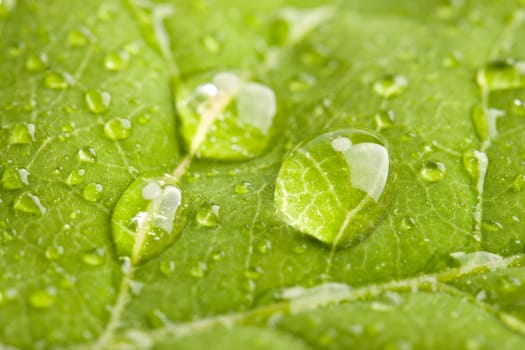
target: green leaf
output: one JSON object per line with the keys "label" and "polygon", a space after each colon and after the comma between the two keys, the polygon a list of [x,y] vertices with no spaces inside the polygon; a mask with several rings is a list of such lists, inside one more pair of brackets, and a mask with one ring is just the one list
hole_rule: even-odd
{"label": "green leaf", "polygon": [[[0,267],[0,348],[208,348],[315,349],[319,348],[414,349],[525,349],[525,255],[524,127],[525,90],[523,80],[525,10],[523,1],[345,1],[295,0],[243,1],[121,0],[66,1],[0,0]],[[287,173],[287,157],[298,144],[339,129],[370,129],[384,139],[392,167],[391,201],[380,210],[385,220],[373,220],[368,238],[352,247],[331,248],[281,220],[276,210],[283,207],[274,195],[281,166]],[[180,231],[164,240],[147,234],[155,224],[152,218],[144,230],[125,229],[137,210],[166,217],[143,196],[143,179],[170,178],[184,189],[188,222],[171,221]],[[252,106],[256,120],[246,117],[255,93],[251,89],[211,119],[181,109],[180,99],[221,72],[233,72],[265,95]],[[338,169],[321,163],[334,188],[311,179],[311,192],[342,196],[349,184],[331,172]],[[307,226],[325,225],[329,236],[340,224],[338,206],[312,201],[322,215]],[[290,183],[299,184],[311,168],[302,161],[296,173],[288,172]],[[378,213],[362,212],[365,218],[379,217]],[[275,114],[271,107],[270,90],[275,97]]]}

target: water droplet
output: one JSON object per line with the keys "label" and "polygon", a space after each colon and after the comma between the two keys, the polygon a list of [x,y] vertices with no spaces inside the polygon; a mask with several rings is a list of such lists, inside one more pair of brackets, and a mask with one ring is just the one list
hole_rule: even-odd
{"label": "water droplet", "polygon": [[13,207],[18,211],[31,214],[42,215],[46,213],[46,208],[42,204],[39,197],[28,192],[24,192],[15,199]]}
{"label": "water droplet", "polygon": [[48,60],[48,56],[44,53],[40,53],[42,54],[34,55],[28,57],[25,63],[25,68],[29,71],[35,72],[38,71],[42,71],[47,68]]}
{"label": "water droplet", "polygon": [[517,61],[510,59],[503,60],[499,60],[491,62],[477,72],[476,80],[478,84],[482,89],[487,91],[498,90],[513,89],[525,87],[525,62]]}
{"label": "water droplet", "polygon": [[197,77],[181,86],[177,101],[177,109],[179,113],[182,125],[181,132],[187,148],[191,152],[202,158],[228,160],[236,160],[249,159],[260,155],[265,149],[270,140],[270,130],[277,110],[275,93],[267,86],[253,82],[245,82],[236,74],[229,72],[211,74],[207,74]]}
{"label": "water droplet", "polygon": [[218,205],[210,204],[206,204],[198,210],[196,217],[198,224],[202,226],[212,228],[217,227],[220,223],[220,213],[219,215],[220,208]]}
{"label": "water droplet", "polygon": [[163,274],[167,276],[172,275],[175,270],[175,262],[173,261],[168,261],[164,260],[160,262],[160,267],[159,265],[160,270]]}
{"label": "water droplet", "polygon": [[238,194],[244,194],[252,191],[253,190],[253,186],[251,183],[244,181],[240,183],[238,183],[235,187],[235,192]]}
{"label": "water droplet", "polygon": [[199,262],[190,270],[190,274],[192,277],[199,278],[203,278],[207,272],[208,271],[208,267],[206,263],[204,262]]}
{"label": "water droplet", "polygon": [[19,124],[16,124],[13,128],[9,137],[9,144],[29,144],[35,141],[35,125],[31,123],[23,123]]}
{"label": "water droplet", "polygon": [[488,163],[487,157],[485,153],[475,150],[471,149],[464,152],[463,157],[463,165],[465,169],[473,179],[478,179],[480,175],[482,169],[486,167]]}
{"label": "water droplet", "polygon": [[420,174],[422,179],[428,182],[432,183],[440,181],[445,177],[446,171],[446,167],[443,162],[429,161],[425,161],[422,165],[420,169]]}
{"label": "water droplet", "polygon": [[95,183],[90,183],[85,186],[82,194],[84,198],[85,199],[91,202],[95,202],[99,201],[102,195],[103,191],[103,187],[101,184]]}
{"label": "water droplet", "polygon": [[416,222],[414,218],[409,216],[406,216],[401,219],[400,228],[401,230],[406,231],[413,229],[416,226]]}
{"label": "water droplet", "polygon": [[454,252],[450,254],[451,257],[460,263],[461,267],[466,268],[474,268],[478,266],[485,265],[492,263],[497,263],[503,261],[503,258],[499,255],[484,251],[480,251],[476,252],[469,253],[461,252]]}
{"label": "water droplet", "polygon": [[525,190],[525,174],[520,174],[514,179],[510,187],[510,189],[511,191],[516,193],[521,192],[524,188]]}
{"label": "water droplet", "polygon": [[111,96],[108,92],[91,90],[86,92],[84,98],[85,96],[85,101],[90,111],[95,114],[102,114],[108,110],[111,102]]}
{"label": "water droplet", "polygon": [[518,99],[514,99],[512,103],[512,112],[516,115],[521,117],[525,117],[525,100]]}
{"label": "water droplet", "polygon": [[81,258],[84,263],[90,266],[95,266],[93,267],[99,266],[103,264],[105,259],[105,253],[103,249],[96,249],[96,248],[88,251],[83,254]]}
{"label": "water droplet", "polygon": [[338,245],[345,245],[357,243],[368,236],[384,216],[392,195],[394,175],[391,169],[389,153],[383,141],[375,134],[364,130],[352,129],[344,129],[323,134],[297,146],[284,161],[277,179],[275,194],[275,205],[281,218],[287,223],[302,232],[312,236],[323,242]]}
{"label": "water droplet", "polygon": [[127,66],[130,58],[128,52],[124,51],[118,51],[120,52],[115,52],[107,54],[104,59],[104,66],[107,70],[112,71],[120,71],[124,70]]}
{"label": "water droplet", "polygon": [[389,75],[377,81],[373,84],[373,90],[380,96],[385,98],[389,98],[397,96],[404,92],[408,85],[408,80],[404,76],[396,75]]}
{"label": "water droplet", "polygon": [[205,48],[209,53],[213,54],[217,54],[220,50],[221,48],[219,40],[213,35],[207,35],[202,39],[202,43]]}
{"label": "water droplet", "polygon": [[70,173],[66,180],[66,183],[71,186],[74,186],[79,184],[83,182],[84,181],[85,171],[84,169],[75,169]]}
{"label": "water droplet", "polygon": [[64,73],[55,72],[51,72],[46,76],[44,81],[47,88],[58,90],[63,90],[68,88],[72,83],[72,77]]}
{"label": "water droplet", "polygon": [[2,185],[4,189],[13,190],[22,188],[29,183],[28,181],[28,177],[30,174],[27,169],[19,169],[9,167],[11,168],[6,168],[2,176],[1,181]]}
{"label": "water droplet", "polygon": [[376,113],[375,112],[374,118],[376,125],[377,130],[389,129],[390,128],[394,125],[395,116],[393,111],[391,110],[381,110]]}
{"label": "water droplet", "polygon": [[74,47],[83,47],[89,44],[93,37],[92,33],[90,32],[88,28],[84,27],[79,27],[81,28],[76,28],[70,31],[68,35],[68,42],[69,46]]}
{"label": "water droplet", "polygon": [[60,258],[64,253],[64,248],[61,246],[57,246],[53,245],[48,247],[47,248],[45,252],[45,257],[50,260],[56,260]]}
{"label": "water droplet", "polygon": [[95,163],[96,161],[96,151],[94,148],[90,147],[84,147],[80,149],[79,148],[78,155],[79,161],[87,163]]}
{"label": "water droplet", "polygon": [[471,119],[474,125],[477,134],[481,142],[489,141],[497,136],[497,119],[505,115],[505,112],[495,109],[489,109],[482,106],[473,106],[471,113]]}
{"label": "water droplet", "polygon": [[485,232],[497,232],[503,229],[503,225],[500,223],[496,221],[490,220],[486,220],[482,222],[482,230]]}
{"label": "water droplet", "polygon": [[129,256],[135,265],[161,253],[176,241],[187,222],[188,208],[184,194],[179,186],[170,178],[139,178],[133,182],[120,198],[113,212],[112,223],[113,236],[118,256]]}
{"label": "water droplet", "polygon": [[35,308],[47,308],[53,305],[55,301],[56,294],[56,290],[53,288],[48,288],[48,289],[35,292],[30,296],[29,300],[31,305]]}
{"label": "water droplet", "polygon": [[292,79],[288,84],[288,90],[291,92],[301,92],[306,91],[315,86],[316,82],[316,78],[313,76],[305,73],[301,73],[293,78]]}
{"label": "water droplet", "polygon": [[262,254],[267,254],[271,251],[272,245],[271,241],[267,239],[266,239],[260,243],[257,247],[257,250]]}
{"label": "water droplet", "polygon": [[107,122],[104,126],[104,132],[107,137],[111,140],[115,141],[122,140],[128,138],[131,134],[132,127],[131,123],[128,119],[120,118],[114,118]]}

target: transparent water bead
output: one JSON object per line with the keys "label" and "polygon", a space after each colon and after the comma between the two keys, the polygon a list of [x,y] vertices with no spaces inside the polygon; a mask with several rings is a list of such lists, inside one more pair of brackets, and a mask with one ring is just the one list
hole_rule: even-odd
{"label": "transparent water bead", "polygon": [[367,237],[384,217],[393,194],[394,175],[391,166],[390,155],[382,139],[372,132],[356,129],[343,129],[322,134],[297,146],[285,159],[278,175],[275,193],[275,204],[278,214],[284,221],[298,230],[326,243],[343,246],[358,243]]}
{"label": "transparent water bead", "polygon": [[271,129],[277,110],[277,105],[275,93],[270,87],[259,83],[244,80],[236,74],[231,72],[222,72],[214,74],[206,74],[195,78],[180,87],[177,98],[177,108],[182,125],[181,132],[187,149],[201,158],[225,160],[237,160],[250,159],[259,155],[264,151],[270,140]]}
{"label": "transparent water bead", "polygon": [[385,98],[389,98],[397,96],[404,92],[408,85],[408,80],[404,76],[398,75],[388,75],[377,81],[373,84],[373,88],[374,92],[380,96]]}
{"label": "transparent water bead", "polygon": [[525,87],[525,62],[511,59],[504,59],[491,62],[477,72],[476,81],[481,88],[488,91],[499,90],[513,89]]}
{"label": "transparent water bead", "polygon": [[20,189],[29,184],[28,178],[30,174],[28,170],[23,168],[19,169],[10,167],[5,169],[0,181],[4,189],[13,190]]}
{"label": "transparent water bead", "polygon": [[130,257],[134,264],[138,264],[161,253],[176,241],[188,220],[188,208],[183,191],[173,179],[157,177],[159,178],[138,178],[124,193],[119,200],[114,210],[111,221],[113,237],[118,255]]}

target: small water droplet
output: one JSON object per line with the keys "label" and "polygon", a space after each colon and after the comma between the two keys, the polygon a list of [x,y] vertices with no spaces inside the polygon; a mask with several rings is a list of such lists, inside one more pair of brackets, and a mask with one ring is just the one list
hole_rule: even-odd
{"label": "small water droplet", "polygon": [[42,215],[46,213],[46,208],[42,204],[39,198],[35,195],[28,192],[24,192],[15,199],[13,207],[17,210],[25,213],[38,215]]}
{"label": "small water droplet", "polygon": [[64,249],[62,246],[58,246],[52,245],[50,246],[48,246],[45,252],[45,257],[50,260],[56,260],[60,258],[64,253]]}
{"label": "small water droplet", "polygon": [[97,267],[95,266],[99,266],[103,264],[105,260],[105,253],[103,249],[99,249],[95,248],[88,251],[83,254],[81,258],[83,262],[87,265]]}
{"label": "small water droplet", "polygon": [[414,218],[409,216],[406,216],[401,219],[400,228],[401,230],[406,231],[413,229],[416,226],[416,222]]}
{"label": "small water droplet", "polygon": [[73,81],[72,77],[65,73],[56,72],[52,72],[47,75],[46,76],[44,81],[47,88],[58,90],[63,90],[68,88],[72,83]]}
{"label": "small water droplet", "polygon": [[511,108],[513,113],[518,116],[523,117],[525,117],[525,100],[518,99],[514,99],[512,103],[512,107]]}
{"label": "small water droplet", "polygon": [[510,59],[505,59],[503,60],[498,60],[490,62],[486,66],[479,70],[478,70],[476,78],[478,84],[483,90],[487,91],[511,89],[525,87],[525,62],[517,61]]}
{"label": "small water droplet", "polygon": [[112,225],[113,237],[118,255],[130,257],[135,265],[161,253],[175,242],[187,223],[188,211],[185,196],[181,189],[172,178],[164,178],[139,178],[132,183],[120,198],[114,210],[112,217]]}
{"label": "small water droplet", "polygon": [[288,90],[291,92],[303,92],[308,90],[315,86],[316,82],[316,78],[313,76],[305,73],[301,73],[294,77],[288,84]]}
{"label": "small water droplet", "polygon": [[74,186],[79,184],[83,182],[84,181],[85,171],[84,169],[75,169],[70,173],[66,180],[66,183],[71,186]]}
{"label": "small water droplet", "polygon": [[495,109],[489,109],[482,106],[477,105],[472,108],[471,115],[471,119],[476,130],[477,134],[481,142],[489,141],[497,136],[497,119],[505,115],[503,111]]}
{"label": "small water droplet", "polygon": [[207,35],[202,39],[202,43],[205,48],[208,52],[212,54],[216,54],[220,51],[221,47],[220,43],[218,39],[215,35]]}
{"label": "small water droplet", "polygon": [[503,261],[503,257],[489,252],[483,251],[476,252],[469,253],[461,252],[454,252],[450,254],[451,257],[460,263],[461,267],[466,268],[473,268],[477,266],[485,265],[491,263],[497,263]]}
{"label": "small water droplet", "polygon": [[503,225],[500,223],[496,221],[490,220],[486,220],[482,222],[482,230],[485,232],[497,232],[503,229]]}
{"label": "small water droplet", "polygon": [[395,118],[394,112],[391,110],[381,110],[376,113],[375,112],[374,118],[376,125],[376,129],[380,131],[386,129],[393,127]]}
{"label": "small water droplet", "polygon": [[68,40],[68,45],[72,47],[83,47],[89,44],[93,37],[92,33],[90,32],[88,28],[84,27],[79,27],[81,28],[76,28],[71,30],[68,35],[67,42]]}
{"label": "small water droplet", "polygon": [[56,290],[53,288],[47,288],[49,289],[37,291],[30,295],[29,301],[32,307],[37,308],[47,308],[53,305],[55,301],[56,295]]}
{"label": "small water droplet", "polygon": [[386,210],[392,197],[394,177],[390,163],[390,157],[385,144],[379,136],[368,131],[356,129],[343,129],[322,134],[297,146],[284,161],[277,179],[275,194],[275,205],[280,216],[285,222],[302,232],[312,236],[323,242],[336,245],[345,245],[357,243],[367,237],[386,214]]}
{"label": "small water droplet", "polygon": [[217,227],[220,223],[220,206],[213,204],[206,204],[200,208],[197,213],[196,218],[199,225],[206,227],[212,228]]}
{"label": "small water droplet", "polygon": [[486,154],[477,150],[470,149],[464,152],[463,157],[463,165],[465,169],[473,179],[478,179],[480,175],[482,169],[485,168],[488,163],[488,160]]}
{"label": "small water droplet", "polygon": [[207,272],[208,271],[208,267],[206,263],[204,262],[198,262],[190,271],[190,275],[195,278],[203,278]]}
{"label": "small water droplet", "polygon": [[244,181],[240,183],[238,183],[235,187],[235,192],[238,194],[244,194],[253,191],[253,186],[250,182]]}
{"label": "small water droplet", "polygon": [[78,157],[80,162],[91,163],[95,163],[96,161],[96,151],[94,148],[90,147],[84,147],[78,150]]}
{"label": "small water droplet", "polygon": [[[259,155],[264,151],[270,140],[270,130],[277,110],[275,92],[267,86],[254,82],[245,82],[237,74],[229,72],[222,72],[215,74],[206,74],[193,78],[185,84],[181,85],[177,100],[177,109],[180,116],[182,127],[181,132],[187,148],[191,153],[195,152],[198,157],[211,159],[232,160],[250,159]],[[202,130],[203,125],[208,125],[207,130]]]}
{"label": "small water droplet", "polygon": [[31,123],[22,123],[20,124],[16,124],[13,128],[9,137],[8,143],[12,144],[29,144],[35,141],[35,125]]}
{"label": "small water droplet", "polygon": [[373,85],[373,90],[380,96],[385,98],[389,98],[397,96],[404,92],[408,85],[408,80],[404,76],[396,75],[389,75],[377,81]]}
{"label": "small water droplet", "polygon": [[515,193],[521,192],[524,188],[525,190],[525,174],[520,174],[514,179],[510,187],[510,190]]}
{"label": "small water droplet", "polygon": [[420,169],[420,176],[424,181],[432,183],[442,181],[446,174],[446,167],[444,163],[435,161],[425,161],[422,165]]}
{"label": "small water droplet", "polygon": [[103,191],[103,187],[101,184],[95,183],[90,183],[85,186],[83,190],[82,194],[84,198],[85,199],[91,202],[96,202],[100,200],[102,196]]}
{"label": "small water droplet", "polygon": [[10,168],[6,168],[2,176],[1,181],[3,188],[10,190],[20,189],[29,184],[28,177],[30,174],[27,169],[22,169],[14,168],[8,167]]}
{"label": "small water droplet", "polygon": [[129,62],[130,57],[127,51],[119,51],[119,52],[115,52],[107,54],[104,59],[104,66],[107,70],[112,71],[120,71],[124,70],[127,66]]}
{"label": "small water droplet", "polygon": [[84,96],[85,97],[85,101],[90,111],[95,114],[102,114],[108,110],[111,102],[111,96],[108,92],[102,91],[91,90],[86,92]]}
{"label": "small water droplet", "polygon": [[259,279],[261,275],[264,271],[261,267],[251,267],[247,269],[244,274],[246,278],[251,280],[255,280]]}
{"label": "small water droplet", "polygon": [[131,134],[132,126],[130,120],[122,118],[115,118],[108,121],[104,126],[104,132],[107,137],[111,140],[116,141],[122,140],[128,138]]}
{"label": "small water droplet", "polygon": [[42,71],[47,68],[48,61],[48,57],[45,53],[42,53],[28,57],[25,63],[25,68],[29,71],[33,72]]}
{"label": "small water droplet", "polygon": [[173,274],[175,270],[175,262],[173,261],[168,261],[164,260],[160,262],[160,267],[159,265],[160,270],[164,275],[168,276]]}

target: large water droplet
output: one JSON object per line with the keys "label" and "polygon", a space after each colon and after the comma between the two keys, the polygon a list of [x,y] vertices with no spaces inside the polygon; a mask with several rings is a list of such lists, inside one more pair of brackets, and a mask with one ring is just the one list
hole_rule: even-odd
{"label": "large water droplet", "polygon": [[16,124],[13,128],[9,137],[8,143],[12,144],[27,144],[31,143],[35,141],[35,125],[31,123],[22,123],[20,124]]}
{"label": "large water droplet", "polygon": [[42,204],[39,197],[28,192],[24,192],[15,199],[13,207],[17,210],[22,212],[31,214],[42,215],[46,213],[46,208]]}
{"label": "large water droplet", "polygon": [[107,137],[111,140],[115,141],[122,140],[128,138],[131,134],[132,126],[130,120],[122,118],[115,118],[108,121],[104,126],[104,132]]}
{"label": "large water droplet", "polygon": [[377,81],[373,84],[373,90],[380,96],[385,98],[389,98],[397,96],[404,92],[408,84],[408,80],[404,76],[396,75],[389,75]]}
{"label": "large water droplet", "polygon": [[198,224],[202,226],[207,227],[213,228],[218,226],[220,222],[220,206],[213,204],[206,204],[199,209],[197,213],[196,217]]}
{"label": "large water droplet", "polygon": [[268,86],[253,82],[245,82],[236,74],[229,72],[224,72],[210,75],[199,76],[181,87],[177,100],[177,107],[182,126],[181,132],[187,148],[191,152],[196,152],[197,156],[203,158],[232,160],[249,159],[259,155],[263,152],[270,140],[270,130],[277,110],[275,93]]}
{"label": "large water droplet", "polygon": [[392,171],[389,153],[380,137],[368,131],[353,129],[344,129],[323,134],[297,146],[284,161],[278,176],[275,193],[275,204],[279,214],[283,220],[300,231],[314,237],[323,242],[338,245],[345,245],[357,243],[368,236],[384,216],[392,195],[394,175]]}
{"label": "large water droplet", "polygon": [[95,114],[99,114],[103,113],[108,110],[111,102],[111,96],[108,92],[91,90],[85,93],[85,101],[90,111]]}
{"label": "large water droplet", "polygon": [[2,176],[1,181],[3,188],[10,190],[20,189],[29,184],[28,177],[30,174],[28,170],[22,168],[22,169],[13,168],[9,167],[10,168],[6,168]]}
{"label": "large water droplet", "polygon": [[171,245],[179,236],[187,222],[188,210],[184,194],[179,186],[171,178],[139,178],[126,190],[119,200],[114,210],[112,218],[112,226],[113,236],[118,256],[129,256],[135,265],[161,253]]}
{"label": "large water droplet", "polygon": [[517,61],[510,59],[506,59],[504,60],[499,60],[488,63],[484,68],[480,69],[477,73],[476,79],[479,86],[483,89],[488,91],[493,90],[498,90],[513,89],[525,87],[525,62]]}
{"label": "large water droplet", "polygon": [[446,169],[445,165],[441,162],[431,161],[427,161],[422,164],[420,169],[420,173],[421,177],[424,181],[432,183],[440,181],[444,178],[446,173]]}

